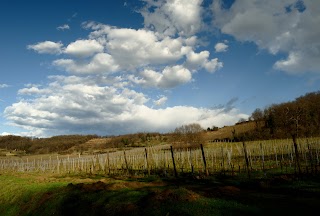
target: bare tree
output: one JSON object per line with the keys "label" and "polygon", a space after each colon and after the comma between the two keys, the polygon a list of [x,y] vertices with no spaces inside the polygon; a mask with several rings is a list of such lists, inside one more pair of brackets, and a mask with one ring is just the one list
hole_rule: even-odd
{"label": "bare tree", "polygon": [[181,147],[194,147],[202,143],[203,143],[204,139],[203,138],[203,132],[204,130],[199,124],[195,123],[191,123],[193,124],[183,125],[181,126],[176,128],[174,132],[174,139],[176,143],[177,144]]}
{"label": "bare tree", "polygon": [[263,121],[264,115],[262,110],[258,108],[256,109],[255,109],[250,118],[250,119],[254,121],[256,125],[256,130],[259,130],[261,126],[261,122]]}

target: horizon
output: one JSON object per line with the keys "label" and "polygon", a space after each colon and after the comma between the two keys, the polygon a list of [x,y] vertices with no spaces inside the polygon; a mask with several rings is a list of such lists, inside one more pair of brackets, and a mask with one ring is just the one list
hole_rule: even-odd
{"label": "horizon", "polygon": [[143,0],[126,0],[107,2],[96,0],[90,1],[82,0],[56,1],[52,3],[42,4],[38,1],[29,1],[13,0],[2,3],[0,10],[0,21],[4,32],[0,35],[1,57],[0,66],[2,73],[0,84],[0,135],[13,135],[33,137],[48,137],[71,134],[108,136],[138,133],[142,131],[167,133],[184,124],[198,123],[204,128],[215,126],[220,127],[233,125],[242,118],[247,119],[256,108],[262,109],[273,104],[291,101],[310,92],[320,91],[320,31],[316,27],[320,19],[320,2],[309,0],[286,0],[281,2],[238,0],[169,0],[165,1]]}

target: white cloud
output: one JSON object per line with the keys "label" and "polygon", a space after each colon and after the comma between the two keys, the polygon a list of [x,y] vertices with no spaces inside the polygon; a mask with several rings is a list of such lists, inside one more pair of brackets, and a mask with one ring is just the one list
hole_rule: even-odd
{"label": "white cloud", "polygon": [[261,49],[266,49],[272,54],[284,53],[287,54],[287,59],[277,61],[274,66],[277,69],[285,71],[289,73],[297,73],[312,72],[319,73],[320,69],[320,29],[316,27],[320,22],[320,2],[309,0],[300,1],[294,0],[277,1],[259,0],[245,0],[241,1],[235,1],[230,9],[222,9],[220,0],[213,3],[214,23],[216,27],[220,28],[223,33],[231,35],[240,41],[250,41],[255,43]]}
{"label": "white cloud", "polygon": [[30,45],[27,46],[27,49],[31,49],[41,54],[60,54],[62,53],[62,49],[63,45],[61,42],[43,41],[45,42],[40,42],[36,44]]}
{"label": "white cloud", "polygon": [[222,68],[223,67],[223,63],[221,62],[219,62],[218,58],[214,58],[214,59],[205,62],[204,67],[208,72],[213,73],[218,70]]}
{"label": "white cloud", "polygon": [[190,48],[184,44],[184,39],[180,37],[175,38],[167,37],[163,37],[155,32],[143,29],[135,30],[136,29],[118,28],[112,27],[105,25],[93,23],[87,23],[84,27],[94,30],[90,35],[90,38],[96,40],[105,45],[107,51],[124,70],[133,70],[139,67],[155,64],[171,64],[181,59]]}
{"label": "white cloud", "polygon": [[53,65],[57,66],[71,73],[80,74],[104,73],[111,73],[116,71],[120,68],[119,67],[111,55],[104,53],[97,53],[89,62],[85,61],[78,61],[70,59],[60,59],[53,61]]}
{"label": "white cloud", "polygon": [[57,29],[58,30],[63,30],[61,31],[68,30],[70,29],[70,26],[67,24],[63,24],[65,25],[58,26]]}
{"label": "white cloud", "polygon": [[201,14],[202,16],[202,0],[173,0],[163,1],[143,0],[147,3],[145,8],[140,12],[144,18],[144,22],[145,26],[158,32],[167,35],[173,35],[177,34],[189,36],[196,33],[202,28],[203,24]]}
{"label": "white cloud", "polygon": [[40,89],[37,87],[33,86],[29,88],[24,88],[19,90],[18,93],[18,94],[23,95],[28,95],[43,94],[48,93],[46,89]]}
{"label": "white cloud", "polygon": [[193,51],[192,51],[187,54],[187,58],[186,65],[187,67],[192,69],[196,69],[203,66],[208,59],[210,54],[209,51],[201,51],[200,53],[196,53]]}
{"label": "white cloud", "polygon": [[215,51],[218,52],[226,52],[228,48],[228,45],[224,43],[219,42],[219,44],[218,42],[215,46]]}
{"label": "white cloud", "polygon": [[43,94],[27,101],[20,101],[5,109],[5,114],[9,120],[16,124],[21,126],[26,129],[41,129],[45,134],[45,131],[53,131],[57,130],[61,133],[66,133],[55,128],[62,127],[68,131],[79,131],[81,127],[85,127],[82,133],[90,133],[89,125],[95,129],[103,124],[108,125],[108,120],[113,121],[117,121],[112,118],[120,118],[128,112],[132,104],[139,105],[143,104],[148,100],[143,94],[127,89],[117,89],[111,86],[98,86],[95,84],[84,84],[88,81],[86,79],[82,80],[82,84],[71,84],[68,78],[65,83],[62,77],[59,77],[46,88],[42,90]]}
{"label": "white cloud", "polygon": [[167,67],[163,70],[161,78],[158,84],[159,87],[166,88],[171,88],[181,84],[184,84],[191,81],[192,77],[191,72],[187,69],[179,65],[171,67]]}
{"label": "white cloud", "polygon": [[[173,37],[164,35],[157,32],[145,29],[137,29],[119,28],[93,22],[83,23],[83,27],[92,31],[89,35],[89,39],[85,40],[78,40],[69,44],[64,49],[60,43],[59,50],[51,53],[67,54],[70,58],[63,58],[53,61],[53,65],[58,67],[71,73],[78,74],[109,73],[111,72],[134,73],[144,68],[154,67],[164,71],[165,66],[172,67],[186,60],[187,62],[183,63],[188,70],[197,70],[203,68],[210,72],[214,72],[222,67],[222,63],[216,58],[209,60],[209,51],[201,51],[199,54],[194,51],[199,45],[196,36],[184,37],[186,36],[177,36]],[[42,53],[50,53],[46,49],[32,48]],[[36,46],[46,47],[44,43],[40,43]],[[198,61],[194,58],[200,58]],[[166,86],[161,84],[160,86]]]}
{"label": "white cloud", "polygon": [[71,43],[65,48],[64,53],[78,57],[82,58],[91,56],[96,53],[100,53],[103,52],[104,48],[102,45],[95,40],[78,40],[72,43]]}
{"label": "white cloud", "polygon": [[185,64],[187,68],[189,68],[192,70],[196,70],[200,68],[205,68],[207,71],[212,73],[222,68],[223,67],[223,63],[221,62],[216,58],[209,60],[208,61],[210,53],[209,51],[201,51],[200,53],[196,53],[192,51],[187,54],[187,59]]}
{"label": "white cloud", "polygon": [[162,96],[158,99],[153,101],[154,103],[154,105],[159,106],[161,106],[165,104],[168,99],[166,96]]}
{"label": "white cloud", "polygon": [[179,85],[187,83],[191,81],[192,80],[192,76],[191,72],[187,69],[180,65],[175,65],[177,66],[169,67],[170,66],[165,67],[163,71],[161,72],[157,72],[153,70],[147,69],[140,73],[141,78],[139,78],[131,76],[129,77],[131,81],[137,84],[139,84],[146,87],[153,87],[166,89],[169,88],[173,88]]}
{"label": "white cloud", "polygon": [[[200,123],[204,128],[214,125],[221,126],[234,123],[241,117],[247,118],[247,115],[239,113],[237,110],[233,109],[227,112],[222,109],[214,109],[198,108],[187,106],[181,106],[167,107],[163,109],[154,109],[145,105],[150,99],[142,93],[126,88],[118,88],[113,85],[100,85],[105,82],[90,76],[81,78],[73,76],[68,77],[62,76],[49,77],[53,81],[46,87],[41,89],[43,93],[28,100],[22,100],[6,108],[4,112],[5,117],[13,124],[30,132],[26,135],[47,136],[59,134],[87,133],[104,134],[117,134],[132,133],[142,131],[153,131],[168,132],[181,125],[196,122]],[[168,99],[164,96],[156,100],[152,100],[157,104],[161,105]]]}
{"label": "white cloud", "polygon": [[[317,72],[319,73],[320,69],[320,60],[319,62],[320,55],[312,55],[309,53],[304,53],[297,51],[291,51],[286,59],[280,60],[277,61],[274,66],[277,69],[281,70],[286,71],[292,74],[297,74],[310,71]],[[310,67],[306,68],[306,66],[307,65]]]}

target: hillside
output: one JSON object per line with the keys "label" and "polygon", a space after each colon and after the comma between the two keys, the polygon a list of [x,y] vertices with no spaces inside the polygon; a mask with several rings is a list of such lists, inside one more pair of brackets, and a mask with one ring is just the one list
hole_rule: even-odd
{"label": "hillside", "polygon": [[218,140],[232,140],[236,135],[236,137],[240,135],[241,134],[247,133],[255,129],[255,123],[252,121],[243,122],[243,123],[232,125],[234,126],[225,126],[221,128],[220,128],[216,131],[208,131],[204,134],[204,138],[206,142],[208,142]]}

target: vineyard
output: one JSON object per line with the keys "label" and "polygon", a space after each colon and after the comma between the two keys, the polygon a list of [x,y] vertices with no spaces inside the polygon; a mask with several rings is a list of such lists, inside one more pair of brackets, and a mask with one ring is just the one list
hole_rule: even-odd
{"label": "vineyard", "polygon": [[237,175],[241,173],[245,173],[250,177],[251,173],[259,173],[265,175],[270,171],[286,174],[290,174],[294,173],[305,174],[317,173],[319,170],[320,138],[309,138],[307,139],[297,139],[296,144],[296,149],[292,139],[244,142],[214,142],[195,148],[175,148],[169,145],[161,145],[144,148],[141,147],[137,148],[121,150],[113,150],[104,154],[88,155],[57,155],[35,156],[11,157],[4,157],[0,158],[0,171],[4,172],[8,171],[13,172],[31,172],[63,174],[67,173],[72,174],[79,174],[83,173],[90,174],[121,175],[128,175],[143,176],[147,175],[174,176],[186,174],[192,174],[200,176],[219,174],[230,175]]}

